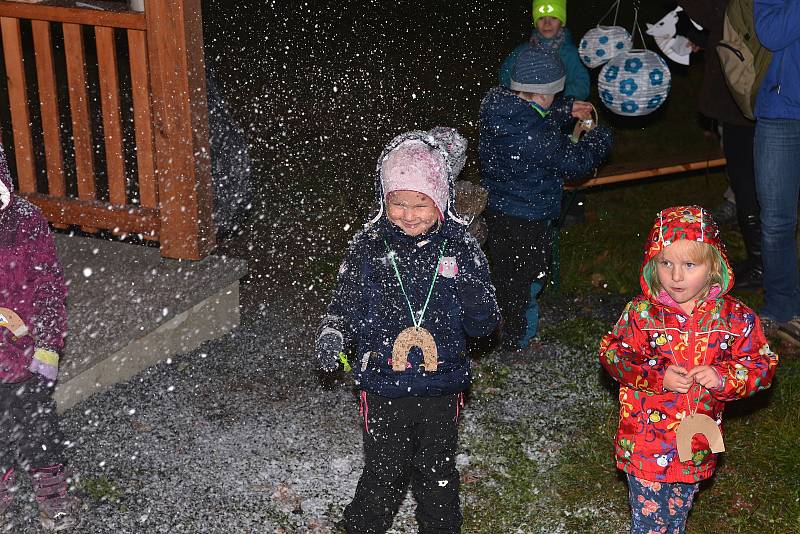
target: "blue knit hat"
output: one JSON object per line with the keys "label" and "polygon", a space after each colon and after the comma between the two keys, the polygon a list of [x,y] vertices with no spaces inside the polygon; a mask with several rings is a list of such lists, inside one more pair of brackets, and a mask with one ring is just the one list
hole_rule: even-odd
{"label": "blue knit hat", "polygon": [[512,71],[509,87],[512,90],[546,95],[555,94],[563,90],[565,86],[565,69],[557,50],[547,47],[529,44],[519,54]]}

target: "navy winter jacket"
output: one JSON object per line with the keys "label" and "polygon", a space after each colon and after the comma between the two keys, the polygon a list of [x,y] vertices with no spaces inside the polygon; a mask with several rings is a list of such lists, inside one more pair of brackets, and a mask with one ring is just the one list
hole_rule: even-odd
{"label": "navy winter jacket", "polygon": [[[354,239],[340,268],[337,288],[321,328],[331,328],[341,332],[358,387],[371,393],[392,398],[411,396],[437,396],[461,392],[470,385],[470,363],[466,355],[466,336],[480,337],[491,333],[499,323],[500,317],[486,259],[477,242],[462,226],[448,218],[439,228],[412,238],[390,223],[385,216],[360,232]],[[423,308],[442,249],[445,262],[455,259],[458,273],[454,276],[438,276],[421,326],[433,334],[438,350],[438,370],[430,373],[422,367],[423,357],[419,347],[412,348],[408,357],[409,367],[403,372],[394,372],[391,363],[394,340],[405,329],[413,325],[409,308],[389,258],[389,248],[393,251],[411,305],[418,311]]]}
{"label": "navy winter jacket", "polygon": [[580,142],[573,144],[567,134],[562,133],[562,128],[572,121],[571,112],[574,99],[557,97],[548,115],[544,118],[526,101],[507,88],[496,87],[489,90],[481,103],[479,134],[479,149],[482,183],[489,192],[488,206],[493,210],[504,214],[529,220],[549,220],[557,218],[560,213],[562,187],[565,180],[579,179],[591,174],[603,161],[612,146],[612,134],[607,128],[599,126],[586,134]]}
{"label": "navy winter jacket", "polygon": [[800,0],[756,0],[754,11],[756,32],[762,44],[773,52],[773,56],[758,93],[755,112],[757,118],[787,119],[800,120]]}

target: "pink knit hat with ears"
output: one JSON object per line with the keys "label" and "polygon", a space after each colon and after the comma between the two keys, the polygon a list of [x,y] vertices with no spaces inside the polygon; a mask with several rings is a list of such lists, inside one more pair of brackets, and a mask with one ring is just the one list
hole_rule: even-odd
{"label": "pink knit hat with ears", "polygon": [[394,191],[406,190],[424,194],[431,198],[438,209],[441,220],[447,211],[449,194],[448,165],[440,151],[420,140],[410,139],[401,143],[390,152],[384,159],[381,166],[381,176],[384,198]]}

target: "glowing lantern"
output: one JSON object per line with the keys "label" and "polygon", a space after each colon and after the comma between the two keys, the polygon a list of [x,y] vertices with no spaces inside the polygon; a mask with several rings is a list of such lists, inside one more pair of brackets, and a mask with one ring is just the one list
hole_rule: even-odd
{"label": "glowing lantern", "polygon": [[604,66],[598,77],[598,88],[601,100],[608,109],[617,114],[627,116],[640,116],[649,114],[659,108],[667,98],[671,85],[671,74],[665,60],[654,52],[644,49],[633,49],[615,57]]}
{"label": "glowing lantern", "polygon": [[581,40],[579,46],[579,53],[581,60],[587,67],[592,68],[599,67],[618,55],[632,48],[632,39],[630,34],[625,28],[618,26],[597,26],[586,33]]}

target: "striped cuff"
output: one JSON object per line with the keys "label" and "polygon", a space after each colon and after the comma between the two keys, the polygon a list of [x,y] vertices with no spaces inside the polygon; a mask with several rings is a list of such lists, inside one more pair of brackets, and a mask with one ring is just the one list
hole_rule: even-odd
{"label": "striped cuff", "polygon": [[554,95],[564,90],[566,77],[565,76],[553,82],[537,84],[529,84],[515,81],[512,78],[508,87],[513,91],[519,91],[537,94],[550,95]]}
{"label": "striped cuff", "polygon": [[59,363],[59,354],[53,351],[46,349],[40,348],[36,348],[34,353],[33,358],[43,363],[57,368]]}

